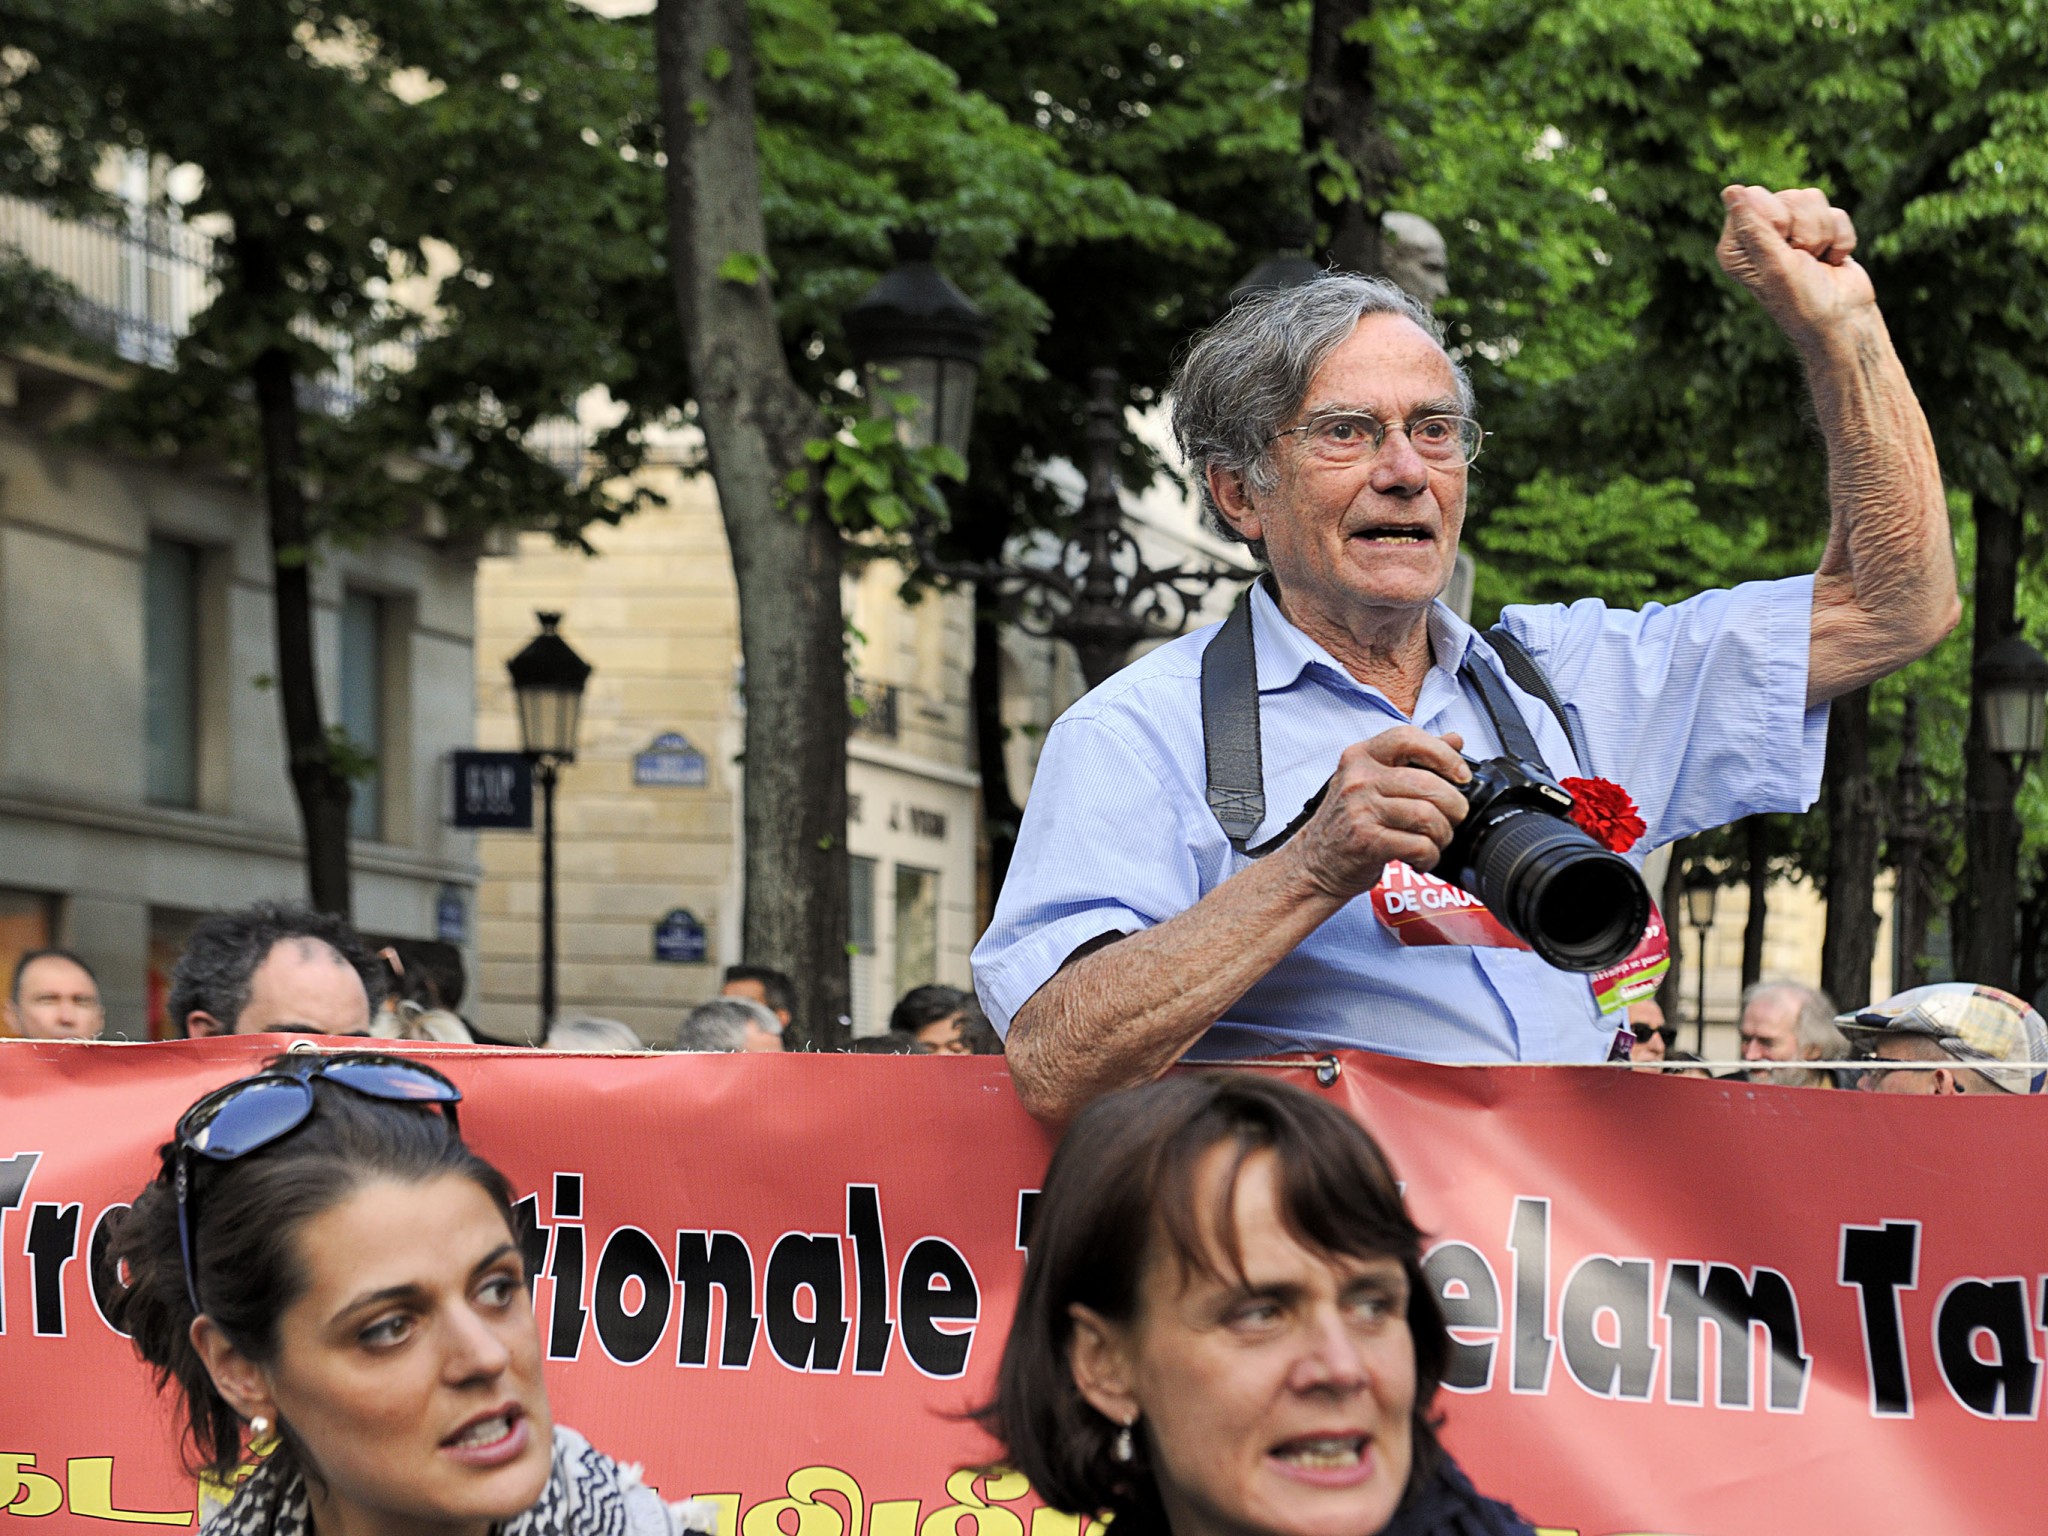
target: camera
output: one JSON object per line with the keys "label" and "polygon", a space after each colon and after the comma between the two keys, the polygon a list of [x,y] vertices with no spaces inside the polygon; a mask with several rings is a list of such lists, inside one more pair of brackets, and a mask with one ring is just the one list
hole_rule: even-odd
{"label": "camera", "polygon": [[1640,943],[1650,918],[1650,897],[1636,868],[1569,820],[1573,796],[1535,764],[1505,756],[1483,761],[1467,758],[1473,777],[1459,788],[1467,802],[1467,814],[1437,862],[1437,872],[1481,899],[1501,923],[1555,968],[1591,973],[1619,962]]}

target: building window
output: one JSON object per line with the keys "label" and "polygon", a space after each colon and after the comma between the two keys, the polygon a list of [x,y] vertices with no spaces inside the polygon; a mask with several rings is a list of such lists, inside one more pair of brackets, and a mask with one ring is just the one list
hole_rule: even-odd
{"label": "building window", "polygon": [[[372,594],[350,591],[345,595],[341,618],[340,723],[355,749],[380,760],[385,749],[384,688],[383,601]],[[374,770],[355,781],[350,814],[351,836],[375,841],[383,836],[382,771]]]}
{"label": "building window", "polygon": [[937,958],[938,872],[898,864],[895,873],[895,930],[894,934],[895,992],[897,997],[917,986],[933,983],[937,978]]}
{"label": "building window", "polygon": [[197,793],[199,551],[191,545],[154,537],[149,541],[145,582],[145,676],[146,797],[151,803],[179,807],[194,807]]}
{"label": "building window", "polygon": [[876,1021],[874,991],[875,947],[875,896],[876,860],[852,854],[849,858],[849,940],[852,951],[850,959],[851,1013],[855,1034],[875,1032],[881,1027]]}

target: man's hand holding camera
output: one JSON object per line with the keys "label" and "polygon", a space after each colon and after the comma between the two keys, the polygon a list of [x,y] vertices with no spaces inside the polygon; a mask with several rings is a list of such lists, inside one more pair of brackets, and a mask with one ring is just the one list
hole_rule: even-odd
{"label": "man's hand holding camera", "polygon": [[1467,803],[1457,786],[1471,779],[1459,735],[1436,736],[1403,724],[1345,749],[1318,809],[1285,849],[1316,889],[1341,902],[1375,886],[1388,862],[1401,861],[1420,871],[1431,870],[1466,814]]}

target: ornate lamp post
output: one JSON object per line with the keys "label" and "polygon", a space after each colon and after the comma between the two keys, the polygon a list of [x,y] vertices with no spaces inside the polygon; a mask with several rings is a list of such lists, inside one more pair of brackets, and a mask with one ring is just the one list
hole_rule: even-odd
{"label": "ornate lamp post", "polygon": [[1974,938],[1975,959],[1983,973],[1966,978],[2004,987],[2013,985],[2014,914],[2017,908],[2017,854],[2019,839],[2014,800],[2028,767],[2042,752],[2044,716],[2048,716],[2048,661],[2020,635],[2013,634],[1986,649],[1971,668],[1978,736],[1985,752],[2003,762],[2009,773],[1989,775],[1999,791],[1969,809],[1991,824],[1983,847],[1992,853],[1970,872],[1978,931]]}
{"label": "ornate lamp post", "polygon": [[507,663],[518,709],[523,752],[533,763],[534,776],[542,791],[543,820],[542,829],[540,1021],[542,1039],[553,1022],[557,1007],[556,964],[555,788],[560,767],[574,761],[581,699],[593,669],[557,632],[560,612],[537,612],[541,633]]}
{"label": "ornate lamp post", "polygon": [[[1136,641],[1177,635],[1217,581],[1246,579],[1253,573],[1225,566],[1150,568],[1124,525],[1114,469],[1122,431],[1117,372],[1104,368],[1091,373],[1086,491],[1075,528],[1052,561],[1040,564],[946,560],[934,552],[928,527],[914,520],[908,533],[922,566],[933,574],[989,587],[1003,595],[1010,617],[1028,632],[1065,640],[1075,647],[1090,688],[1120,668]],[[897,236],[898,264],[846,312],[846,331],[875,401],[891,389],[916,396],[918,404],[906,427],[912,446],[938,441],[964,454],[971,427],[975,375],[986,334],[986,322],[977,308],[932,265],[930,236]]]}
{"label": "ornate lamp post", "polygon": [[1684,882],[1684,896],[1688,924],[1696,931],[1696,1054],[1705,1057],[1706,938],[1714,923],[1719,883],[1704,865],[1695,863],[1687,872]]}

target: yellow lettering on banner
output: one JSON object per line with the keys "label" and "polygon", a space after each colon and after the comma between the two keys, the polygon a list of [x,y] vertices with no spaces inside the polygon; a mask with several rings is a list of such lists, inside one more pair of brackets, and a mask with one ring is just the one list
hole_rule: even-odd
{"label": "yellow lettering on banner", "polygon": [[63,1507],[64,1488],[53,1478],[34,1470],[35,1456],[31,1453],[0,1453],[0,1512],[19,1517],[38,1518],[50,1515]]}
{"label": "yellow lettering on banner", "polygon": [[70,1511],[76,1516],[126,1523],[187,1526],[192,1522],[192,1512],[147,1512],[116,1509],[112,1501],[112,1457],[74,1458],[67,1463]]}
{"label": "yellow lettering on banner", "polygon": [[[1011,1510],[992,1506],[990,1501],[1009,1501],[1024,1497],[1030,1490],[1028,1481],[1021,1473],[1001,1468],[992,1473],[973,1468],[957,1471],[946,1479],[946,1492],[954,1502],[929,1514],[920,1527],[919,1536],[960,1536],[959,1523],[962,1515],[975,1516],[976,1536],[1024,1536],[1023,1520]],[[976,1496],[975,1484],[986,1476],[986,1488],[983,1496]]]}
{"label": "yellow lettering on banner", "polygon": [[1042,1506],[1031,1513],[1030,1536],[1081,1536],[1082,1520],[1080,1516],[1055,1510],[1047,1506]]}
{"label": "yellow lettering on banner", "polygon": [[[799,1469],[790,1474],[787,1484],[789,1498],[762,1501],[746,1511],[741,1526],[741,1536],[792,1536],[780,1525],[780,1514],[792,1509],[798,1516],[797,1536],[859,1536],[864,1511],[863,1496],[857,1483],[845,1472],[836,1468],[818,1466]],[[833,1505],[817,1502],[817,1494],[834,1491],[847,1500],[848,1512],[844,1517]]]}
{"label": "yellow lettering on banner", "polygon": [[877,1501],[872,1505],[869,1517],[868,1536],[917,1536],[918,1516],[922,1501],[910,1499]]}
{"label": "yellow lettering on banner", "polygon": [[741,1495],[737,1493],[699,1493],[691,1495],[692,1500],[711,1503],[716,1509],[716,1536],[739,1536]]}

